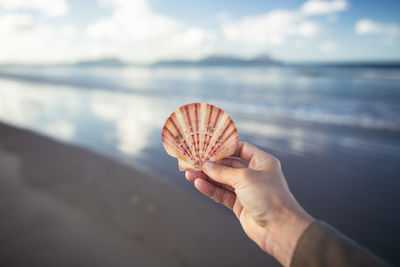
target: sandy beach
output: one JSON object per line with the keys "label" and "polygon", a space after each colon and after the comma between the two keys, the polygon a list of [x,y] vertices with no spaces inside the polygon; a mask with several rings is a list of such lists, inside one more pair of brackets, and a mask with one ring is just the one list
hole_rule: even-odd
{"label": "sandy beach", "polygon": [[278,266],[278,264],[249,241],[231,213],[209,201],[182,191],[124,165],[120,164],[81,148],[65,145],[29,132],[0,124],[0,212],[2,220],[0,231],[1,252],[0,266],[248,266],[249,261],[254,266]]}
{"label": "sandy beach", "polygon": [[[161,181],[124,164],[118,163],[82,148],[63,144],[28,131],[0,124],[0,212],[2,219],[0,230],[1,253],[0,265],[5,266],[250,266],[280,266],[275,260],[265,254],[246,237],[233,215],[226,209],[203,197],[196,191],[191,192]],[[302,205],[317,218],[325,220],[362,244],[392,262],[398,262],[397,248],[399,217],[390,205],[399,201],[397,187],[367,179],[362,180],[352,170],[317,159],[281,156],[290,187]]]}

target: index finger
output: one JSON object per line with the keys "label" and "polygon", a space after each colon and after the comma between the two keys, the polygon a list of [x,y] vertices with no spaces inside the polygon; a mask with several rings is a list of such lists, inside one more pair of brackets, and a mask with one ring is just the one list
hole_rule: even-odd
{"label": "index finger", "polygon": [[270,154],[258,148],[257,147],[246,142],[239,142],[238,146],[233,156],[242,158],[244,160],[248,162],[250,162],[252,158],[263,159],[272,159],[275,157]]}

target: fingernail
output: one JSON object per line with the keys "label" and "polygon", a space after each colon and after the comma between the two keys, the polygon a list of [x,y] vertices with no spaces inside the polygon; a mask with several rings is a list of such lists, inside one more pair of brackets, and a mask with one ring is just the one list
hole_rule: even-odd
{"label": "fingernail", "polygon": [[203,169],[207,171],[209,171],[214,165],[215,164],[209,161],[206,161],[203,165]]}

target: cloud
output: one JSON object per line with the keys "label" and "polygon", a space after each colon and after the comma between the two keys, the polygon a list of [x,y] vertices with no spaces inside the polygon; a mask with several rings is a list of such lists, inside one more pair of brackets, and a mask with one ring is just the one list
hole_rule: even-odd
{"label": "cloud", "polygon": [[[87,32],[89,38],[111,40],[115,42],[141,42],[159,37],[168,36],[169,34],[177,32],[182,26],[179,22],[169,17],[153,13],[147,5],[147,0],[134,0],[130,1],[115,0],[106,2],[114,9],[111,16],[99,20],[88,27]],[[104,0],[102,5],[104,6]]]}
{"label": "cloud", "polygon": [[30,9],[37,10],[44,13],[46,15],[52,17],[60,16],[65,14],[68,12],[69,8],[65,0],[0,0],[0,7],[8,11],[19,10],[23,10]]}
{"label": "cloud", "polygon": [[[82,28],[75,28],[71,25],[59,24],[52,24],[44,16],[54,16],[64,14],[69,10],[66,0],[0,0],[0,10],[15,10],[12,12],[0,13],[0,36],[8,36],[0,41],[0,62],[33,63],[48,63],[116,56],[128,61],[148,63],[156,60],[177,58],[196,59],[220,51],[245,55],[251,55],[274,46],[271,50],[280,46],[295,47],[295,44],[303,41],[318,42],[318,36],[325,32],[323,20],[316,21],[314,15],[324,15],[328,18],[347,8],[347,2],[343,0],[326,1],[314,0],[309,0],[297,9],[291,10],[280,9],[257,15],[236,18],[226,12],[219,13],[214,19],[218,25],[211,29],[186,24],[178,19],[161,13],[151,8],[151,0],[97,0],[100,7],[107,9],[107,14],[96,19]],[[21,13],[27,9],[35,9],[41,11],[40,15],[27,13]]]}
{"label": "cloud", "polygon": [[175,19],[155,12],[151,9],[147,0],[110,0],[106,1],[101,1],[102,6],[110,6],[113,10],[110,16],[103,18],[88,26],[86,30],[86,34],[89,39],[104,42],[105,46],[99,49],[99,53],[108,54],[119,54],[129,59],[148,61],[167,56],[171,57],[180,56],[184,53],[186,53],[185,57],[197,57],[202,55],[207,52],[208,44],[212,42],[215,38],[214,33],[198,27],[189,27]]}
{"label": "cloud", "polygon": [[183,57],[188,58],[198,58],[210,53],[216,38],[215,33],[199,27],[190,27],[175,19],[152,11],[147,0],[110,0],[100,2],[102,6],[111,9],[111,15],[103,17],[88,25],[86,29],[81,30],[69,25],[52,25],[41,18],[23,13],[7,13],[0,15],[0,36],[8,36],[0,41],[0,62],[5,63],[9,62],[22,63],[49,63],[66,61],[70,62],[82,59],[112,56],[117,56],[126,60],[147,62],[165,58]]}
{"label": "cloud", "polygon": [[356,23],[355,28],[356,33],[360,35],[366,35],[371,34],[388,36],[392,36],[392,37],[400,35],[400,25],[396,24],[387,24],[381,23],[366,19],[362,19]]}
{"label": "cloud", "polygon": [[235,22],[226,22],[222,24],[222,31],[225,37],[229,40],[258,44],[267,44],[278,45],[283,43],[291,37],[302,37],[306,38],[316,36],[321,30],[321,26],[317,23],[309,20],[300,15],[299,13],[286,10],[277,10],[258,16],[245,17]]}
{"label": "cloud", "polygon": [[262,44],[281,45],[291,39],[308,38],[314,37],[323,32],[323,28],[321,24],[310,19],[310,16],[321,15],[326,15],[329,22],[337,19],[336,13],[348,9],[348,4],[346,0],[323,1],[319,0],[309,0],[303,4],[299,10],[276,10],[260,15],[245,17],[236,21],[231,21],[225,16],[221,19],[222,23],[221,29],[225,38],[232,41],[243,42],[249,44]]}
{"label": "cloud", "polygon": [[20,14],[14,14],[10,13],[12,14],[6,14],[2,16],[0,16],[0,31],[6,32],[10,32],[17,31],[15,32],[29,30],[32,28],[33,24],[33,19],[30,15]]}
{"label": "cloud", "polygon": [[323,0],[309,0],[303,4],[301,8],[301,12],[307,15],[328,15],[336,13],[342,11],[346,10],[348,7],[348,2],[345,0],[321,1]]}
{"label": "cloud", "polygon": [[319,44],[319,50],[324,53],[332,53],[336,51],[338,47],[338,46],[335,42],[329,41],[325,41]]}
{"label": "cloud", "polygon": [[400,36],[400,25],[396,24],[386,24],[378,22],[373,21],[368,19],[362,19],[357,22],[355,26],[355,32],[359,35],[374,35],[379,36],[382,38],[382,42],[385,44],[394,44]]}
{"label": "cloud", "polygon": [[80,54],[86,52],[80,50],[75,39],[76,29],[70,25],[54,26],[38,22],[32,15],[13,13],[7,13],[0,16],[0,36],[5,36],[8,38],[2,38],[0,45],[0,62],[22,62],[26,63],[33,62],[39,63],[43,62],[68,61],[72,60],[80,56]]}

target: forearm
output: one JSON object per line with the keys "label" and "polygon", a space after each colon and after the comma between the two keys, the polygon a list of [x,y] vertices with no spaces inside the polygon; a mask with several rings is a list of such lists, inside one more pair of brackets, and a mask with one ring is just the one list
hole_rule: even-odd
{"label": "forearm", "polygon": [[281,263],[285,267],[289,266],[298,242],[304,232],[315,220],[309,215],[299,206],[295,208],[282,208],[280,214],[272,222],[266,225],[267,234],[266,234],[264,247],[267,252]]}

